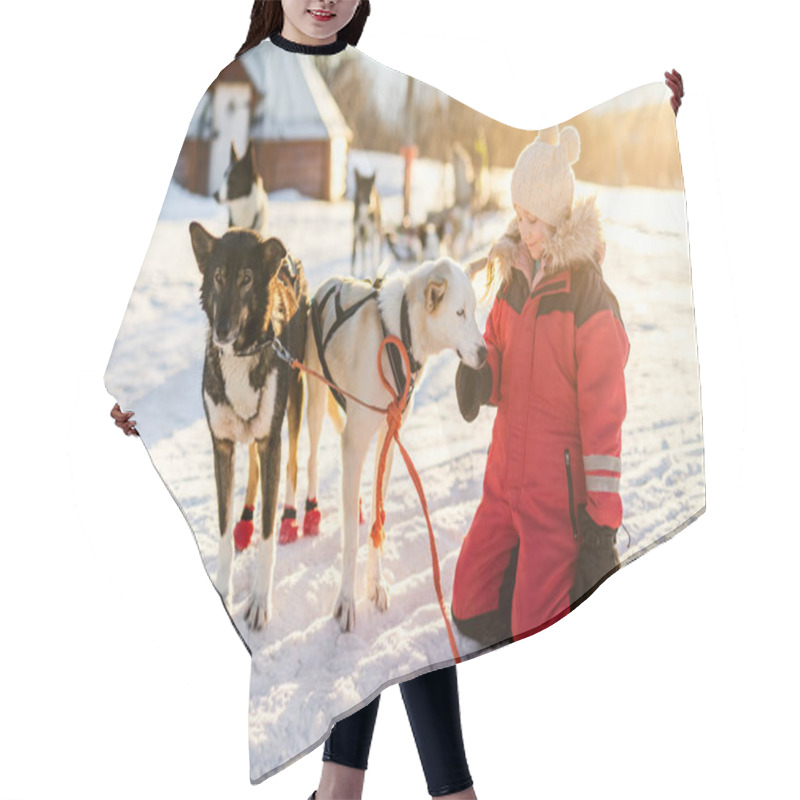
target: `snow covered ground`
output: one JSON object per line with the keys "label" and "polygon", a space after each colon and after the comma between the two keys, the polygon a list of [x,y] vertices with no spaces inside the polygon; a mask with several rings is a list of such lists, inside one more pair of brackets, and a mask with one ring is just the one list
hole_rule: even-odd
{"label": "snow covered ground", "polygon": [[[391,607],[379,614],[363,596],[367,527],[362,528],[357,577],[357,631],[343,635],[331,615],[340,580],[339,442],[327,420],[320,451],[320,507],[323,515],[321,536],[279,548],[273,596],[273,615],[266,630],[253,635],[241,621],[255,559],[255,546],[235,557],[233,619],[253,653],[249,716],[252,781],[269,775],[319,744],[335,720],[370,700],[383,686],[450,660],[451,655],[432,582],[427,530],[415,490],[400,458],[395,458],[386,507],[385,573],[391,587]],[[636,188],[619,189],[578,184],[578,194],[597,191],[608,244],[604,268],[606,279],[617,295],[632,348],[627,368],[628,415],[623,430],[622,492],[625,530],[617,537],[622,560],[630,560],[677,531],[705,508],[702,426],[684,198],[682,193]],[[156,468],[180,505],[194,533],[205,568],[215,575],[218,531],[211,444],[200,398],[206,321],[199,305],[200,276],[191,250],[187,224],[195,218],[221,236],[228,217],[213,200],[192,195],[172,183],[109,362],[105,385],[125,409],[135,409],[140,433]],[[415,395],[415,410],[400,434],[422,478],[437,540],[445,599],[449,599],[460,544],[479,500],[494,411],[485,407],[469,427],[458,412],[454,388],[457,355],[446,352],[430,362]],[[347,200],[328,204],[285,191],[270,195],[270,227],[304,263],[311,292],[329,275],[350,273],[352,203]],[[377,168],[385,218],[399,223],[402,209],[402,159],[387,154],[359,153],[356,158]],[[448,200],[447,174],[437,162],[416,162],[411,216],[421,220],[424,208],[441,208]],[[484,252],[510,219],[507,210],[485,220],[479,231],[475,254]],[[242,449],[237,460],[236,510],[243,504],[247,461]],[[299,505],[305,498],[306,429],[300,439]],[[491,179],[508,197],[508,171],[496,171]],[[372,470],[367,466],[361,490],[366,504],[371,496]],[[455,634],[463,655],[475,644]],[[478,308],[481,329],[489,308],[488,302]]]}

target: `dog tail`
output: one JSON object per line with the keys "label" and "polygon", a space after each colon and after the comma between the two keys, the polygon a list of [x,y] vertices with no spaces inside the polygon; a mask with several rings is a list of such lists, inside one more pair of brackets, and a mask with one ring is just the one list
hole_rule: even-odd
{"label": "dog tail", "polygon": [[344,422],[340,408],[332,392],[328,390],[327,395],[328,414],[333,424],[337,434],[341,435],[344,427]]}

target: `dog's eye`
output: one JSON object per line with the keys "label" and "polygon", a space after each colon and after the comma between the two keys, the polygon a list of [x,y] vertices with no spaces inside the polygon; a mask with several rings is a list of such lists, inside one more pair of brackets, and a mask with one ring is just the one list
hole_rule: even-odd
{"label": "dog's eye", "polygon": [[464,317],[465,315],[465,309],[461,308],[463,309],[460,309],[456,312],[459,317]]}
{"label": "dog's eye", "polygon": [[217,285],[221,285],[223,282],[223,276],[221,270],[216,270],[214,274],[214,281]]}
{"label": "dog's eye", "polygon": [[249,272],[245,272],[242,276],[241,281],[241,286],[245,287],[249,286],[252,282],[252,276]]}

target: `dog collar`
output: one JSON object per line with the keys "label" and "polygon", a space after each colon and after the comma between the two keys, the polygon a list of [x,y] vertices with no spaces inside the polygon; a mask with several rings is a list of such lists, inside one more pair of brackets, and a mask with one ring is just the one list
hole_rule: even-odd
{"label": "dog collar", "polygon": [[[408,377],[407,403],[410,398],[414,388],[416,378],[421,369],[421,364],[413,357],[410,324],[408,314],[408,305],[407,296],[404,292],[401,307],[401,333],[400,338],[408,354],[411,373]],[[397,346],[392,343],[387,343],[386,350],[397,389],[401,394],[406,383],[403,360]],[[384,338],[389,334],[379,306],[379,317]]]}
{"label": "dog collar", "polygon": [[413,355],[411,331],[408,310],[408,303],[407,296],[404,292],[401,307],[401,339],[405,347],[408,354],[412,373],[417,374],[421,369],[421,364],[415,359]]}
{"label": "dog collar", "polygon": [[[247,357],[255,355],[265,348],[272,346],[275,339],[274,329],[271,320],[268,326],[259,339],[253,346],[242,352],[232,352],[233,357]],[[218,347],[218,351],[222,352],[222,348]]]}

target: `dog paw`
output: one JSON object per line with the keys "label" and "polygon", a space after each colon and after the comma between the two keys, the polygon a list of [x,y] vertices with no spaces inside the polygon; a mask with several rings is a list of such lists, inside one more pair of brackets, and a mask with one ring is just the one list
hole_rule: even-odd
{"label": "dog paw", "polygon": [[266,597],[260,596],[253,594],[250,598],[244,615],[246,623],[251,630],[258,631],[263,629],[267,624],[270,614],[269,604]]}
{"label": "dog paw", "polygon": [[372,579],[368,580],[367,593],[368,598],[375,604],[379,611],[384,612],[389,608],[390,602],[390,592],[388,583],[382,578],[378,579]]}
{"label": "dog paw", "polygon": [[254,530],[254,524],[252,520],[243,519],[236,523],[233,532],[235,547],[238,552],[245,550],[250,544]]}
{"label": "dog paw", "polygon": [[356,618],[355,607],[355,600],[343,593],[340,594],[333,612],[334,618],[338,620],[342,631],[346,633],[354,630]]}
{"label": "dog paw", "polygon": [[297,540],[299,527],[296,519],[294,518],[285,517],[281,522],[281,525],[279,531],[279,544],[283,545],[292,543]]}
{"label": "dog paw", "polygon": [[305,512],[303,523],[303,536],[316,536],[319,534],[321,518],[321,512],[316,508],[315,508]]}

